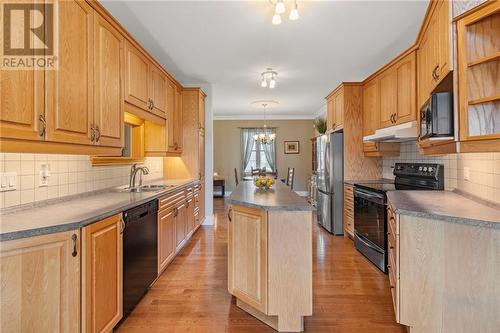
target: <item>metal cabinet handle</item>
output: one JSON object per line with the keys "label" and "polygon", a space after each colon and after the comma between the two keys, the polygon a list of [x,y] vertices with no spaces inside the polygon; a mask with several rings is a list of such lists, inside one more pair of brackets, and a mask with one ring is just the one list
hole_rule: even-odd
{"label": "metal cabinet handle", "polygon": [[100,126],[97,126],[95,127],[96,135],[95,141],[98,142],[100,141],[101,133],[99,127]]}
{"label": "metal cabinet handle", "polygon": [[90,127],[90,136],[91,142],[94,142],[95,140],[95,135],[96,135],[94,126],[92,124]]}
{"label": "metal cabinet handle", "polygon": [[39,117],[38,119],[41,124],[41,128],[40,128],[38,133],[40,137],[45,137],[47,124],[46,125],[46,120],[44,115],[39,115]]}
{"label": "metal cabinet handle", "polygon": [[228,213],[228,218],[231,223],[232,221],[231,215],[232,211],[232,208],[229,208]]}
{"label": "metal cabinet handle", "polygon": [[439,75],[438,71],[440,66],[439,65],[438,63],[433,70],[432,75],[433,79],[436,81],[440,80],[439,79]]}
{"label": "metal cabinet handle", "polygon": [[120,221],[121,227],[120,234],[124,234],[123,233],[125,229],[125,223],[122,217],[120,217]]}
{"label": "metal cabinet handle", "polygon": [[153,110],[155,105],[154,104],[154,100],[151,100],[151,109]]}
{"label": "metal cabinet handle", "polygon": [[73,244],[73,249],[72,256],[75,257],[77,256],[77,235],[75,234],[73,234],[71,238],[72,238]]}
{"label": "metal cabinet handle", "polygon": [[178,208],[176,208],[178,207],[174,208],[173,216],[176,217],[177,217],[178,213]]}

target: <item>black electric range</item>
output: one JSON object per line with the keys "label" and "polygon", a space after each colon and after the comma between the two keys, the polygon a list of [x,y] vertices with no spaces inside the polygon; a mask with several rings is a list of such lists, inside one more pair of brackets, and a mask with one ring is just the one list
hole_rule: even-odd
{"label": "black electric range", "polygon": [[386,207],[387,203],[386,192],[400,190],[444,190],[444,167],[442,164],[428,163],[396,163],[394,169],[393,173],[395,177],[394,181],[383,180],[379,182],[366,182],[354,183],[354,220],[355,232],[354,239],[355,247],[379,268],[387,274],[387,214]]}

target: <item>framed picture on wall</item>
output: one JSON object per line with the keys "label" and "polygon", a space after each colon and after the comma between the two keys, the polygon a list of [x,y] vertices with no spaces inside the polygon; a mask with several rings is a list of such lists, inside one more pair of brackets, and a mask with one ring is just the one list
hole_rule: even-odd
{"label": "framed picture on wall", "polygon": [[299,149],[299,141],[284,141],[284,153],[287,154],[299,154],[300,150]]}

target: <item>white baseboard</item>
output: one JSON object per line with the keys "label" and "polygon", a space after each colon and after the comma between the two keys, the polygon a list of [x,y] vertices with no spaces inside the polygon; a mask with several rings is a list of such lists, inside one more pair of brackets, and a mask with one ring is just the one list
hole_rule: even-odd
{"label": "white baseboard", "polygon": [[214,216],[212,215],[208,216],[207,215],[202,223],[202,225],[214,225]]}

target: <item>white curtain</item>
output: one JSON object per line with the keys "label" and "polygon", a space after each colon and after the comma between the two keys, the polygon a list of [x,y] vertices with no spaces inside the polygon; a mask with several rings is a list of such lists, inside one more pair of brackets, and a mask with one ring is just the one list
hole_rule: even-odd
{"label": "white curtain", "polygon": [[[272,172],[276,170],[276,153],[275,144],[276,140],[269,144],[265,144],[261,145],[265,154],[266,159],[270,167]],[[277,130],[273,128],[269,129],[268,127],[267,132],[269,134],[275,134]]]}
{"label": "white curtain", "polygon": [[254,141],[253,135],[256,134],[256,129],[252,128],[241,128],[241,147],[240,151],[241,157],[241,165],[240,174],[243,175],[248,164],[250,160]]}

